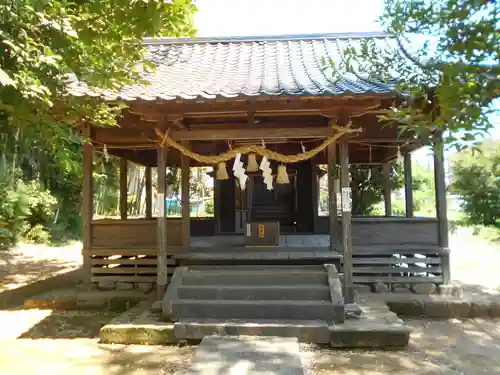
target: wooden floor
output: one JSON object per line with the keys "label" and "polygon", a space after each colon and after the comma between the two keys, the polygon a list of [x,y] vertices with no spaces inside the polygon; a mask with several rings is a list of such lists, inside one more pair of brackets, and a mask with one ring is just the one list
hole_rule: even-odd
{"label": "wooden floor", "polygon": [[340,265],[341,255],[329,248],[329,235],[296,234],[280,235],[280,247],[246,247],[244,243],[244,234],[238,235],[223,235],[207,237],[191,237],[190,248],[174,256],[178,263],[182,265],[244,265],[263,264],[314,265],[328,263]]}
{"label": "wooden floor", "polygon": [[[313,248],[327,250],[329,247],[329,235],[315,234],[292,234],[288,235],[280,235],[280,247],[295,248]],[[244,246],[244,234],[237,234],[235,235],[226,235],[195,237],[191,237],[190,241],[191,249],[195,250],[201,248],[205,249],[208,248],[222,248],[239,247]]]}

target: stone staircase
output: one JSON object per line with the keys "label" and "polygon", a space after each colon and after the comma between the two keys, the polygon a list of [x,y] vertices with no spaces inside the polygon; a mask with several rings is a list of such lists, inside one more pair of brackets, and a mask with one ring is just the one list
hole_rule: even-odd
{"label": "stone staircase", "polygon": [[343,322],[345,312],[339,279],[335,266],[331,265],[305,266],[284,266],[254,265],[252,266],[194,266],[178,267],[173,276],[162,303],[162,317],[166,320],[175,321],[174,329],[177,339],[199,339],[213,334],[235,336],[242,335],[296,337],[302,341],[321,343],[328,342],[328,327],[333,324]]}

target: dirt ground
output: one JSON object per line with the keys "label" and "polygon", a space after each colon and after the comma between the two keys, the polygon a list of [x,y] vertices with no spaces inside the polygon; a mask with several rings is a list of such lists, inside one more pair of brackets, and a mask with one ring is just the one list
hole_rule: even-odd
{"label": "dirt ground", "polygon": [[[196,346],[128,346],[99,344],[97,338],[99,328],[113,317],[113,313],[79,312],[52,312],[48,310],[17,310],[0,313],[3,335],[0,339],[0,374],[23,374],[86,375],[90,374],[181,375],[188,366]],[[442,321],[412,320],[407,322],[415,329],[409,348],[399,351],[336,351],[305,344],[301,346],[306,375],[323,375],[332,374],[355,375],[415,374],[430,375],[492,375],[500,373],[500,320],[452,320]],[[17,327],[5,333],[5,324]]]}
{"label": "dirt ground", "polygon": [[[196,348],[191,346],[128,346],[98,344],[98,330],[116,315],[110,312],[34,310],[13,309],[0,311],[0,375],[68,374],[77,375],[99,374],[152,375],[181,375],[188,366]],[[302,355],[307,375],[343,374],[348,375],[416,374],[429,375],[487,375],[500,374],[500,320],[449,320],[443,321],[411,320],[407,322],[415,329],[409,347],[401,351],[336,351],[302,344]],[[58,273],[65,269],[77,267],[80,262],[80,244],[61,248],[48,248],[30,245],[20,247],[8,256],[0,254],[0,292]],[[462,282],[472,289],[480,288],[493,294],[500,285],[500,246],[481,243],[467,232],[461,232],[451,238],[452,252],[452,266],[454,279]],[[487,265],[479,260],[488,259]]]}
{"label": "dirt ground", "polygon": [[81,263],[81,243],[76,242],[67,246],[61,247],[52,247],[41,245],[25,244],[21,244],[11,251],[0,251],[0,293],[6,290],[17,288],[35,281],[53,276],[64,271],[77,268]]}

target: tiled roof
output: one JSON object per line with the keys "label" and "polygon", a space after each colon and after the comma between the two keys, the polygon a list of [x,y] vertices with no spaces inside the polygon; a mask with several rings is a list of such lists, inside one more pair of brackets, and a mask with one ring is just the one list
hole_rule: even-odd
{"label": "tiled roof", "polygon": [[346,48],[360,43],[360,39],[369,37],[384,45],[395,45],[395,40],[384,34],[340,34],[300,36],[199,39],[150,39],[145,41],[149,59],[156,65],[155,72],[143,75],[149,85],[136,85],[124,87],[120,92],[90,90],[80,83],[73,83],[68,91],[73,95],[85,95],[100,96],[107,100],[184,100],[287,95],[292,96],[327,96],[389,93],[392,89],[392,85],[347,73],[341,80],[333,80],[330,69],[324,69],[324,61],[340,59],[340,52]]}

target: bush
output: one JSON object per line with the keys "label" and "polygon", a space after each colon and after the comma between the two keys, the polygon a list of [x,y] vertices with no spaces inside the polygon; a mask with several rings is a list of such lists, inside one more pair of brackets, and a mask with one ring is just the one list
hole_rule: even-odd
{"label": "bush", "polygon": [[26,219],[29,215],[29,200],[25,193],[25,188],[23,182],[18,182],[13,185],[4,179],[0,180],[0,249],[8,249],[13,246],[18,242],[25,230],[26,226]]}
{"label": "bush", "polygon": [[479,145],[479,149],[476,151],[472,149],[462,151],[453,158],[452,163],[452,183],[449,190],[461,198],[461,207],[467,215],[469,220],[472,224],[495,225],[500,217],[500,142],[496,141],[488,141]]}
{"label": "bush", "polygon": [[55,198],[51,195],[49,191],[43,190],[37,181],[32,181],[26,184],[19,180],[15,180],[13,174],[3,173],[0,179],[0,249],[8,249],[14,246],[17,242],[23,238],[31,242],[44,243],[50,240],[50,228],[53,218],[53,207],[57,202]]}
{"label": "bush", "polygon": [[214,204],[213,199],[209,200],[205,203],[205,213],[209,215],[213,215],[214,213]]}
{"label": "bush", "polygon": [[50,242],[51,238],[51,234],[46,227],[43,226],[39,224],[35,225],[35,226],[28,228],[24,234],[23,238],[26,242],[40,244],[46,244]]}

